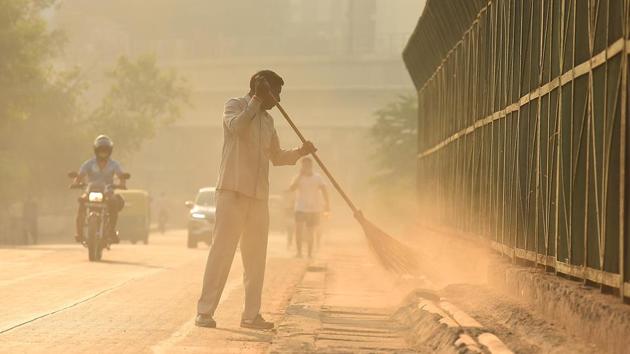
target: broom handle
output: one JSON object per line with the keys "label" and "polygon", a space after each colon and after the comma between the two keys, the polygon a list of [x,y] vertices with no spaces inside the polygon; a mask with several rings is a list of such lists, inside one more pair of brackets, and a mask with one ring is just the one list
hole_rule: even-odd
{"label": "broom handle", "polygon": [[[321,169],[326,175],[332,184],[348,205],[355,215],[358,211],[358,209],[344,191],[328,169],[322,161],[318,156],[316,152],[312,152],[311,154]],[[300,131],[289,116],[288,114],[280,104],[281,103],[276,102],[276,106],[297,135],[303,144],[307,142],[307,141]]]}

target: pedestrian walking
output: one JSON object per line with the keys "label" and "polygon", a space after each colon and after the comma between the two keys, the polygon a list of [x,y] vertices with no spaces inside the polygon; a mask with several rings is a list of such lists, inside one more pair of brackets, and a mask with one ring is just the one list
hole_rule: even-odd
{"label": "pedestrian walking", "polygon": [[30,244],[28,243],[37,244],[38,242],[38,205],[34,198],[30,195],[28,195],[23,204],[22,216],[23,224],[22,226],[23,238],[25,244]]}
{"label": "pedestrian walking", "polygon": [[223,117],[224,140],[217,187],[216,220],[214,231],[214,240],[210,250],[203,280],[203,287],[197,308],[196,326],[216,328],[213,317],[228,277],[229,272],[239,240],[244,272],[245,303],[241,321],[241,327],[257,329],[272,329],[274,324],[263,319],[260,314],[261,300],[265,268],[269,223],[268,198],[269,192],[269,161],[276,165],[294,165],[299,158],[316,151],[312,143],[306,141],[300,149],[281,150],[273,119],[267,111],[274,107],[276,102],[280,102],[280,94],[285,81],[277,74],[269,70],[263,70],[253,75],[250,80],[249,93],[243,97],[230,99],[225,105]]}
{"label": "pedestrian walking", "polygon": [[288,190],[296,192],[294,209],[295,214],[297,257],[302,257],[302,246],[306,241],[307,247],[308,257],[312,259],[313,249],[313,242],[319,227],[322,213],[330,211],[328,194],[324,180],[320,174],[313,171],[313,161],[308,157],[301,159],[301,167],[299,173],[293,180]]}

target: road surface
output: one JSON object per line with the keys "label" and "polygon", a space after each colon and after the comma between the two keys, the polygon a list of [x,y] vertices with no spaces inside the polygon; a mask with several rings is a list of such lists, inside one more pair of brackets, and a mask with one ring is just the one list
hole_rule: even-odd
{"label": "road surface", "polygon": [[[484,288],[463,286],[442,291],[428,280],[398,278],[385,273],[370,254],[359,230],[340,230],[326,236],[322,248],[312,260],[297,258],[286,248],[284,235],[274,233],[270,235],[267,269],[263,299],[263,316],[277,324],[275,331],[256,331],[239,328],[243,301],[242,268],[238,251],[216,316],[217,330],[194,327],[195,309],[208,250],[203,244],[197,249],[185,248],[185,231],[171,231],[164,235],[152,235],[149,245],[120,244],[104,254],[102,262],[89,263],[85,249],[77,245],[48,245],[0,248],[0,353],[46,352],[81,353],[109,352],[122,353],[294,353],[299,352],[430,353],[436,350],[455,353],[454,339],[443,343],[444,348],[417,342],[422,336],[422,328],[415,328],[413,333],[392,316],[414,288],[434,289],[438,297],[449,296],[453,303],[434,302],[449,312],[440,322],[464,324],[461,317],[474,324],[472,344],[485,353],[493,352],[481,342],[487,332],[498,345],[496,353],[553,351],[557,353],[587,353],[593,350],[527,311]],[[499,302],[504,312],[532,315],[526,326],[508,328],[502,319],[492,317]]]}
{"label": "road surface", "polygon": [[[103,262],[88,263],[86,250],[77,245],[51,245],[0,249],[0,353],[25,352],[176,352],[185,350],[189,352],[214,352],[264,351],[274,334],[240,329],[239,324],[243,295],[241,262],[238,253],[233,266],[216,319],[220,328],[216,330],[199,329],[193,325],[195,309],[208,248],[186,249],[184,231],[173,231],[163,236],[152,235],[149,245],[114,244],[111,251],[104,253]],[[271,320],[279,320],[295,285],[302,277],[307,261],[291,257],[285,249],[282,237],[271,237],[263,307],[265,316]]]}

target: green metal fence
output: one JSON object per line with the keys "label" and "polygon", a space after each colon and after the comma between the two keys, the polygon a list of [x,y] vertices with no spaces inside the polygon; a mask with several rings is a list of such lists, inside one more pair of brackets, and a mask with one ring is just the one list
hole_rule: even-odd
{"label": "green metal fence", "polygon": [[622,290],[621,295],[630,296],[630,241],[628,237],[628,167],[628,56],[630,52],[630,0],[430,0],[403,54],[407,67],[418,90],[419,109],[418,132],[418,196],[422,215],[441,225],[487,238],[495,249],[514,258],[526,259],[561,273]]}

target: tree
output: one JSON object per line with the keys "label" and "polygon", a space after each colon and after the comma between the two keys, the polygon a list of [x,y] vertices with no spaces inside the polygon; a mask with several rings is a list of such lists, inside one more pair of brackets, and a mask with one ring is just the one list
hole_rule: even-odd
{"label": "tree", "polygon": [[76,140],[77,135],[72,134],[76,110],[76,99],[82,87],[75,82],[77,77],[74,72],[57,72],[50,62],[60,50],[63,44],[63,37],[61,33],[47,30],[46,22],[40,16],[42,11],[53,4],[54,0],[5,0],[0,2],[0,182],[0,203],[5,205],[22,196],[29,190],[36,192],[44,186],[49,186],[55,179],[52,174],[59,168],[54,152],[67,151],[72,153],[72,149],[66,148]]}
{"label": "tree", "polygon": [[48,62],[61,48],[62,36],[57,32],[49,32],[46,27],[46,23],[38,14],[52,4],[54,0],[5,0],[0,3],[0,128],[0,132],[7,133],[11,122],[28,119],[32,113],[32,108],[36,97],[49,86],[48,75],[49,71]]}
{"label": "tree", "polygon": [[373,182],[378,187],[389,192],[396,189],[413,187],[415,179],[416,167],[417,143],[417,104],[414,95],[399,96],[398,100],[389,104],[375,113],[378,117],[370,132],[372,139],[375,144],[375,159],[378,170]]}
{"label": "tree", "polygon": [[97,108],[83,107],[80,103],[88,86],[78,69],[63,71],[55,67],[54,60],[63,48],[65,39],[62,33],[49,30],[41,13],[55,4],[55,0],[0,0],[0,220],[5,207],[30,193],[46,198],[66,192],[66,172],[75,169],[89,151],[91,141],[98,132],[108,133],[118,140],[119,148],[127,152],[137,149],[144,140],[154,135],[159,126],[170,123],[179,117],[181,103],[187,102],[188,90],[184,82],[173,72],[160,69],[154,57],[146,56],[134,61],[122,57],[110,74],[113,84]]}
{"label": "tree", "polygon": [[126,153],[132,152],[139,149],[143,141],[154,136],[159,127],[173,122],[181,116],[180,107],[185,104],[189,104],[189,89],[185,81],[179,77],[174,71],[163,70],[158,67],[154,56],[143,56],[134,62],[123,56],[119,59],[115,68],[109,74],[109,78],[113,80],[113,85],[102,101],[101,105],[91,114],[91,120],[95,134],[109,134],[116,142],[117,150]]}
{"label": "tree", "polygon": [[415,198],[413,198],[415,187],[417,144],[417,104],[414,96],[408,95],[399,98],[376,112],[377,120],[370,130],[370,134],[375,147],[374,160],[377,171],[371,181],[375,191],[376,203],[380,212],[383,216],[390,217],[397,221],[410,220],[415,216]]}

